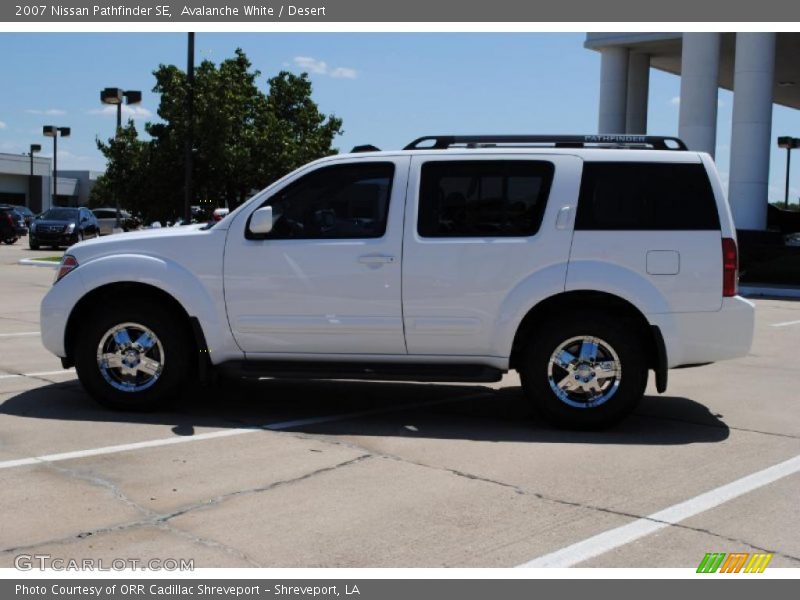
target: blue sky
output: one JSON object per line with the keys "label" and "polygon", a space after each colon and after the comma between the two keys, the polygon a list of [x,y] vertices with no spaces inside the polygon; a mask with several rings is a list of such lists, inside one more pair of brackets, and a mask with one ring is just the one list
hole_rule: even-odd
{"label": "blue sky", "polygon": [[[281,69],[310,72],[316,100],[323,111],[343,118],[345,134],[335,142],[344,151],[357,144],[371,143],[384,149],[400,148],[416,136],[438,133],[587,133],[596,132],[600,54],[582,48],[584,34],[506,33],[402,33],[398,34],[304,33],[197,33],[196,60],[210,59],[216,63],[232,55],[236,47],[243,48],[256,68],[262,72],[261,85]],[[186,34],[176,33],[125,33],[107,34],[1,33],[0,56],[4,56],[3,92],[0,98],[0,152],[21,153],[32,143],[42,143],[44,156],[52,153],[51,141],[40,136],[43,123],[72,127],[72,137],[59,143],[59,167],[100,170],[105,166],[93,140],[113,134],[114,114],[99,103],[99,92],[104,86],[143,90],[144,100],[133,115],[139,126],[157,117],[158,96],[150,91],[154,83],[152,72],[160,62],[186,66]],[[679,78],[652,69],[650,86],[649,133],[677,135]],[[732,94],[720,91],[717,164],[727,180]],[[775,106],[772,135],[800,135],[800,111]],[[772,149],[770,199],[783,199],[785,152]],[[792,178],[792,199],[800,195],[800,165]]]}

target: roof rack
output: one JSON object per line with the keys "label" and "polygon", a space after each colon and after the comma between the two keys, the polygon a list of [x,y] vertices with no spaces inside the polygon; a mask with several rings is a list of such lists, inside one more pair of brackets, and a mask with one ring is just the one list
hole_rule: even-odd
{"label": "roof rack", "polygon": [[527,147],[532,146],[546,146],[576,148],[590,147],[603,148],[620,148],[666,150],[687,150],[685,143],[676,137],[620,134],[592,134],[590,135],[459,135],[425,136],[416,139],[406,146],[404,150],[434,149],[439,150],[457,146],[471,148],[505,146]]}
{"label": "roof rack", "polygon": [[354,146],[350,152],[352,153],[373,152],[380,151],[380,149],[373,145],[369,144],[362,145],[358,145]]}

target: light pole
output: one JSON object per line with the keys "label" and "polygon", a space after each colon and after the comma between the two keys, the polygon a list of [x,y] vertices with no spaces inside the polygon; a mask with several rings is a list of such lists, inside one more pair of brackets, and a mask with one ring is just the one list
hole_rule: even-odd
{"label": "light pole", "polygon": [[785,148],[787,151],[786,176],[785,181],[785,196],[784,207],[788,209],[789,200],[790,168],[791,150],[800,147],[800,138],[796,138],[788,136],[777,137],[778,148]]}
{"label": "light pole", "polygon": [[63,137],[69,137],[71,133],[71,127],[60,127],[51,125],[47,125],[43,127],[43,134],[44,136],[53,138],[53,177],[52,198],[51,202],[53,206],[57,206],[57,139],[59,134]]}
{"label": "light pole", "polygon": [[26,199],[26,207],[30,208],[31,201],[31,197],[33,192],[34,174],[34,154],[41,151],[41,144],[30,144],[30,149],[29,153],[30,161],[30,167],[29,188],[28,195]]}
{"label": "light pole", "polygon": [[[122,107],[123,103],[127,103],[128,105],[140,103],[142,98],[142,91],[126,90],[119,88],[106,88],[100,91],[100,99],[103,104],[116,105],[116,122],[115,139],[119,136],[122,124]],[[115,229],[120,229],[120,210],[119,193],[115,190],[115,198],[116,216]]]}
{"label": "light pole", "polygon": [[193,145],[194,123],[194,89],[195,85],[194,68],[194,56],[195,32],[189,32],[187,43],[187,89],[186,104],[187,130],[184,150],[185,154],[184,187],[184,196],[183,219],[184,223],[189,223],[191,220],[191,211],[190,207],[193,197],[192,182],[193,170]]}

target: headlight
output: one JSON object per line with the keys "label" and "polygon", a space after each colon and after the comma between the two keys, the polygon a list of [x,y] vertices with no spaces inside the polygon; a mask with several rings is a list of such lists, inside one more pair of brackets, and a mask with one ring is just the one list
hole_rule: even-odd
{"label": "headlight", "polygon": [[76,225],[75,223],[72,223],[68,225],[65,230],[65,233],[70,234],[71,234],[74,232]]}

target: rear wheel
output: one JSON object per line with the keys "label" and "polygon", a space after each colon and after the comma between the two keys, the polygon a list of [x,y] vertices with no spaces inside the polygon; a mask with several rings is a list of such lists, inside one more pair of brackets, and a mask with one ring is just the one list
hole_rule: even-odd
{"label": "rear wheel", "polygon": [[92,317],[91,322],[78,338],[74,350],[75,363],[80,381],[89,393],[99,403],[112,409],[140,411],[166,407],[179,396],[179,388],[187,379],[190,372],[191,340],[174,315],[156,304],[132,298],[124,303],[116,304],[102,309]]}
{"label": "rear wheel", "polygon": [[17,240],[19,238],[15,237],[7,237],[3,239],[3,242],[8,245],[10,245],[14,244]]}
{"label": "rear wheel", "polygon": [[569,317],[552,319],[537,330],[525,353],[520,370],[524,390],[542,416],[557,426],[574,429],[601,429],[614,425],[632,412],[643,396],[647,378],[644,342],[633,324],[622,318],[616,319],[603,313],[586,311]]}

